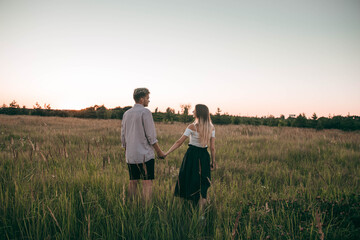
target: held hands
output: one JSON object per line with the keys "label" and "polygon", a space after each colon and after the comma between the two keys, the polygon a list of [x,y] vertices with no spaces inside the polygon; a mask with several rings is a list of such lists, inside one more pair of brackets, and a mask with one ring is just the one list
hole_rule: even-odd
{"label": "held hands", "polygon": [[161,158],[160,155],[158,155],[160,159],[164,159],[172,152],[170,148],[166,153],[165,151],[165,153],[161,151],[163,154]]}
{"label": "held hands", "polygon": [[161,150],[157,153],[157,154],[160,159],[165,159],[167,155]]}
{"label": "held hands", "polygon": [[158,156],[160,159],[164,159],[168,156],[170,152],[168,150],[165,154],[162,150],[159,154],[158,152]]}

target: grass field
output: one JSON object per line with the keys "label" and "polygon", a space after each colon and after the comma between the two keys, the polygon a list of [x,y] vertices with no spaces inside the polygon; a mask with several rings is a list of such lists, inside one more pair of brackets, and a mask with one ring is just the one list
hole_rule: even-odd
{"label": "grass field", "polygon": [[[311,129],[305,129],[239,125],[235,126],[216,126],[216,142],[218,169],[212,173],[212,185],[209,190],[209,203],[204,213],[187,203],[173,196],[176,179],[187,146],[183,146],[164,160],[156,159],[153,202],[145,206],[140,200],[130,201],[127,197],[128,171],[120,141],[121,122],[117,120],[94,120],[66,118],[0,115],[0,239],[358,239],[360,232],[360,133],[334,130],[318,131]],[[187,125],[176,123],[172,124],[156,124],[159,143],[163,150],[167,150],[182,134]],[[206,220],[201,220],[202,213]]]}

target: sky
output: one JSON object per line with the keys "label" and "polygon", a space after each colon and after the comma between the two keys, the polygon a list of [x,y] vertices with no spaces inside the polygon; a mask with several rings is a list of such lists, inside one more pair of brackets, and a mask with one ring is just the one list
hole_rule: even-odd
{"label": "sky", "polygon": [[8,105],[14,100],[21,106],[32,108],[37,101],[40,105],[50,104],[52,109],[81,109],[95,105],[104,105],[108,108],[130,106],[134,104],[132,97],[133,90],[138,87],[146,87],[151,91],[149,109],[164,111],[169,107],[179,110],[181,104],[189,104],[193,107],[198,103],[206,104],[213,114],[219,107],[223,113],[244,116],[275,116],[305,113],[308,118],[315,112],[318,116],[341,115],[360,115],[360,0],[261,0],[182,1],[134,0],[130,1],[114,0],[31,0],[0,0],[0,104]]}

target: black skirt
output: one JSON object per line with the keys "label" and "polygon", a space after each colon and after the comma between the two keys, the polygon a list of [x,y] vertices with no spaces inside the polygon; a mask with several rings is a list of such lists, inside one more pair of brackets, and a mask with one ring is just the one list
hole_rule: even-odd
{"label": "black skirt", "polygon": [[175,196],[181,197],[195,202],[199,202],[200,196],[205,199],[207,196],[207,191],[211,184],[210,163],[210,156],[206,148],[202,148],[194,146],[189,144],[189,147],[185,155],[179,172],[179,176],[175,188]]}

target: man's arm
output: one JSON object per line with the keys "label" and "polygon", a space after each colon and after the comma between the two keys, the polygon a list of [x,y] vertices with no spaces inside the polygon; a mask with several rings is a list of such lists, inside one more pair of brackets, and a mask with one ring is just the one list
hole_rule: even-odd
{"label": "man's arm", "polygon": [[164,153],[160,148],[159,144],[156,142],[157,143],[153,144],[153,146],[155,150],[158,157],[162,159],[165,158],[165,154]]}
{"label": "man's arm", "polygon": [[153,120],[152,113],[149,111],[145,111],[147,112],[144,112],[142,117],[145,135],[150,145],[154,146],[154,144],[158,142],[156,134],[155,125]]}
{"label": "man's arm", "polygon": [[121,137],[122,147],[126,149],[126,145],[125,134],[125,119],[124,117],[121,123]]}
{"label": "man's arm", "polygon": [[148,141],[150,145],[152,145],[155,150],[158,157],[163,159],[165,156],[164,152],[160,149],[160,146],[159,146],[156,134],[155,125],[153,119],[152,114],[149,110],[148,112],[144,113],[143,118],[143,122],[145,134]]}

